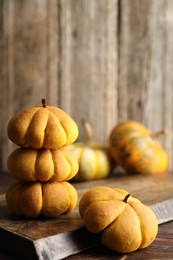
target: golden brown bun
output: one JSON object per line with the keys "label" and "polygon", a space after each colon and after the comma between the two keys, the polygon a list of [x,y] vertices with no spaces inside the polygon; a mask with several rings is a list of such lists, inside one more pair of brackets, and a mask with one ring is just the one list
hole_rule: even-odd
{"label": "golden brown bun", "polygon": [[138,200],[130,196],[127,191],[120,189],[113,189],[105,187],[97,187],[90,190],[84,194],[79,203],[79,211],[82,218],[86,227],[90,232],[95,233],[101,232],[101,240],[104,245],[109,248],[117,252],[126,253],[134,251],[140,248],[146,247],[153,242],[157,234],[158,229],[158,225],[156,217],[153,211],[147,206],[143,204]]}
{"label": "golden brown bun", "polygon": [[7,165],[10,172],[16,179],[24,181],[35,181],[37,180],[42,181],[46,181],[50,180],[55,181],[65,181],[69,180],[77,173],[78,169],[78,161],[72,153],[67,146],[55,150],[43,149],[23,148],[19,148],[13,151],[9,156],[7,161]]}
{"label": "golden brown bun", "polygon": [[65,182],[45,182],[47,183],[35,182],[31,183],[27,182],[17,182],[11,186],[8,190],[6,194],[6,198],[7,204],[12,213],[20,216],[24,216],[30,218],[35,218],[41,215],[46,217],[53,218],[58,216],[64,213],[68,213],[73,210],[76,205],[78,197],[76,191],[73,186],[69,183]]}
{"label": "golden brown bun", "polygon": [[10,120],[7,130],[9,139],[16,144],[23,147],[31,147],[37,149],[43,148],[50,149],[56,149],[70,144],[74,142],[78,135],[78,128],[76,124],[72,118],[66,113],[62,110],[56,107],[49,106],[45,107],[32,107],[20,112]]}

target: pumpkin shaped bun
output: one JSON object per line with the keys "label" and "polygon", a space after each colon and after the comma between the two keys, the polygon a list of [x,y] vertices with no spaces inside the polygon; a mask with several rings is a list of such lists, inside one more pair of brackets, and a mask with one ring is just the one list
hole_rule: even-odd
{"label": "pumpkin shaped bun", "polygon": [[11,186],[10,186],[6,194],[6,198],[7,204],[12,213],[19,216],[24,216],[28,218],[35,218],[41,215],[46,217],[53,218],[58,216],[64,213],[68,213],[76,206],[77,200],[77,192],[71,184],[67,182],[44,182],[46,183],[40,182],[17,182]]}
{"label": "pumpkin shaped bun", "polygon": [[7,131],[9,139],[16,144],[23,147],[31,147],[37,149],[43,148],[52,149],[56,149],[70,144],[74,142],[78,135],[78,128],[76,124],[71,117],[62,110],[56,107],[50,106],[46,106],[45,98],[42,100],[43,106],[32,107],[20,112],[11,119],[8,125]]}
{"label": "pumpkin shaped bun", "polygon": [[23,148],[18,148],[11,153],[8,158],[7,163],[8,168],[10,172],[16,179],[24,181],[50,181],[48,180],[57,181],[65,181],[69,180],[77,173],[78,169],[78,164],[77,160],[73,154],[69,150],[68,146],[64,147],[57,149],[52,150],[41,148],[43,149]]}
{"label": "pumpkin shaped bun", "polygon": [[90,190],[83,195],[79,203],[79,211],[82,218],[87,229],[92,233],[100,233],[101,237],[101,240],[104,245],[112,250],[122,253],[128,253],[140,249],[144,248],[151,244],[154,240],[157,234],[158,230],[158,225],[156,217],[154,213],[151,208],[147,206],[142,203],[137,199],[132,197],[128,192],[122,189],[113,189],[106,187],[97,187]]}
{"label": "pumpkin shaped bun", "polygon": [[127,121],[122,123],[121,123],[114,127],[111,132],[110,137],[109,143],[110,149],[110,153],[113,159],[129,173],[152,174],[162,174],[167,169],[168,161],[167,154],[164,150],[159,143],[157,139],[159,135],[162,135],[166,133],[165,129],[156,133],[151,133],[149,129],[145,128],[143,125],[138,122],[132,121]]}

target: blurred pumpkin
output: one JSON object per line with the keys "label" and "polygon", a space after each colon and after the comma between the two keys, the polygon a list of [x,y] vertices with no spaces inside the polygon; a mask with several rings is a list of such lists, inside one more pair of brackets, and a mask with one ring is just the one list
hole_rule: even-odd
{"label": "blurred pumpkin", "polygon": [[135,121],[127,121],[117,125],[111,132],[109,141],[110,153],[113,159],[129,173],[152,174],[160,174],[166,171],[168,163],[167,153],[164,150],[159,143],[157,139],[159,135],[165,134],[166,133],[165,129],[156,133],[151,133],[149,129],[146,128],[141,124]]}
{"label": "blurred pumpkin", "polygon": [[78,135],[78,128],[76,124],[72,118],[66,113],[62,110],[56,107],[50,106],[46,106],[46,100],[42,99],[42,106],[32,107],[20,112],[16,116],[12,117],[8,124],[7,131],[9,139],[16,144],[23,147],[31,147],[37,149],[43,148],[50,149],[56,149],[70,144],[74,142]]}
{"label": "blurred pumpkin", "polygon": [[80,215],[83,220],[85,225],[89,232],[94,233],[100,233],[102,243],[107,247],[115,251],[122,253],[128,253],[140,249],[144,248],[150,245],[154,240],[157,234],[158,230],[158,225],[156,217],[154,213],[151,208],[147,206],[142,203],[137,199],[132,197],[128,192],[122,189],[113,189],[106,187],[97,187],[90,190],[83,195],[79,203],[79,211]]}
{"label": "blurred pumpkin", "polygon": [[19,148],[13,151],[9,156],[7,161],[7,165],[10,172],[16,179],[24,181],[38,181],[36,180],[43,181],[65,181],[69,180],[77,173],[78,169],[78,162],[74,154],[70,151],[68,146],[64,147],[57,149],[52,150],[41,148],[43,149],[25,148]]}
{"label": "blurred pumpkin", "polygon": [[82,124],[83,124],[86,136],[86,140],[85,143],[79,142],[77,142],[71,145],[71,151],[73,152],[77,159],[79,164],[79,169],[77,173],[74,177],[73,180],[80,181],[87,181],[106,178],[109,175],[111,167],[111,162],[110,157],[108,153],[108,148],[92,142],[92,130],[90,124],[84,120],[82,120]]}
{"label": "blurred pumpkin", "polygon": [[75,189],[70,183],[66,182],[52,182],[54,181],[46,182],[24,182],[20,181],[11,185],[8,190],[6,194],[6,198],[7,204],[12,213],[19,216],[24,216],[28,218],[35,218],[41,215],[45,217],[53,218],[65,213],[68,213],[73,210],[76,205],[78,197]]}

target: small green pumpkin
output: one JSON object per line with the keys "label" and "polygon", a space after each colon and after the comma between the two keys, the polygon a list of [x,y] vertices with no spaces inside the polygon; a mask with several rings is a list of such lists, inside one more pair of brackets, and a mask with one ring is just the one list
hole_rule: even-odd
{"label": "small green pumpkin", "polygon": [[74,177],[73,179],[77,181],[87,181],[106,178],[109,176],[111,168],[111,162],[110,157],[108,153],[108,149],[106,146],[102,146],[98,144],[93,143],[92,140],[92,130],[90,124],[84,120],[85,121],[82,121],[85,131],[86,137],[86,139],[85,143],[81,142],[77,142],[71,145],[71,149],[78,161],[79,165],[79,169],[77,173]]}

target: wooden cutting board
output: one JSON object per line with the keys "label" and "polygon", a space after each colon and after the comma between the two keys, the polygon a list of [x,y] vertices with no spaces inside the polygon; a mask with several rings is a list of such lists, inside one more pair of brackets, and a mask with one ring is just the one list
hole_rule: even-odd
{"label": "wooden cutting board", "polygon": [[[41,218],[33,220],[17,217],[11,214],[7,207],[5,200],[5,187],[4,191],[0,190],[0,244],[14,254],[24,257],[26,259],[41,259],[45,260],[50,259],[61,259],[65,257],[82,251],[90,247],[92,243],[95,247],[98,243],[97,235],[90,234],[83,226],[83,224],[78,212],[78,205],[72,213],[53,219],[47,219]],[[108,179],[81,183],[72,183],[76,189],[80,200],[81,196],[92,187],[101,186],[105,186],[114,188],[119,187],[128,190],[131,195],[136,197],[148,205],[150,205],[173,197],[173,178],[170,173],[165,176],[160,177],[142,176],[127,176],[115,175]]]}

